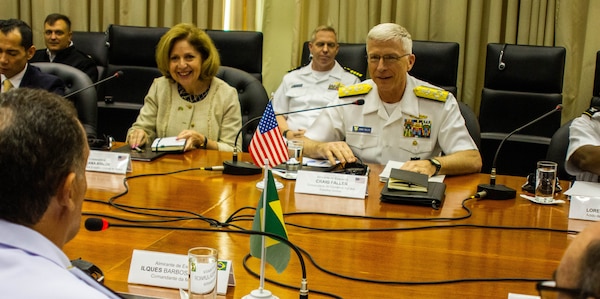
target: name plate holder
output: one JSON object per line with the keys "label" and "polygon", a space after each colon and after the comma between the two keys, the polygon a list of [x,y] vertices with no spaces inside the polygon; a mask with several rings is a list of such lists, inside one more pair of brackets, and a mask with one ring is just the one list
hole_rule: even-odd
{"label": "name plate holder", "polygon": [[364,199],[366,195],[368,182],[368,176],[324,172],[304,171],[298,171],[295,186],[295,192],[300,193],[355,198],[360,199]]}
{"label": "name plate holder", "polygon": [[[188,289],[188,259],[187,255],[176,254],[141,250],[134,250],[131,261],[128,279],[128,283],[132,283],[139,284],[178,289]],[[233,272],[233,265],[231,260],[224,260],[218,259],[217,284],[217,294],[222,295],[226,295],[228,286],[235,286],[235,280]]]}
{"label": "name plate holder", "polygon": [[109,173],[122,174],[126,174],[126,172],[131,172],[132,170],[131,158],[129,153],[91,150],[87,162],[86,171],[104,172]]}
{"label": "name plate holder", "polygon": [[597,195],[600,194],[600,183],[580,181],[576,181],[564,194],[570,196],[569,218],[574,219],[590,220],[595,221],[600,221],[600,197]]}

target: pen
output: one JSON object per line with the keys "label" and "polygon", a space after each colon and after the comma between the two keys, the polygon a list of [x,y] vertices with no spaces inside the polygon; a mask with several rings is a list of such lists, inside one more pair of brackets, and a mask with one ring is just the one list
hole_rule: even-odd
{"label": "pen", "polygon": [[143,150],[137,146],[134,148],[138,153],[144,152],[143,151]]}

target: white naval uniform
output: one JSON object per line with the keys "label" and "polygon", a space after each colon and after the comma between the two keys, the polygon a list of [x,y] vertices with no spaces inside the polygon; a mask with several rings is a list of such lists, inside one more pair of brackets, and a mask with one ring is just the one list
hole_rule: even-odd
{"label": "white naval uniform", "polygon": [[[348,105],[324,110],[304,135],[310,139],[326,142],[345,140],[352,150],[354,154],[365,162],[383,164],[391,160],[404,162],[415,158],[426,159],[440,155],[441,153],[450,154],[460,151],[477,149],[476,145],[469,134],[455,97],[450,93],[445,103],[439,101],[417,97],[413,92],[414,88],[421,85],[431,87],[438,88],[426,82],[417,79],[407,74],[407,85],[402,99],[389,116],[378,94],[376,84],[371,80],[363,81],[373,88],[368,94],[341,98],[333,104],[355,101],[359,99],[365,99],[364,106]],[[430,121],[431,127],[429,137],[405,136],[405,121]]]}
{"label": "white naval uniform", "polygon": [[[313,72],[312,67],[312,62],[306,66],[293,71],[284,76],[282,82],[275,93],[272,102],[275,113],[281,113],[325,106],[326,106],[337,98],[337,87],[347,85],[351,85],[360,82],[359,78],[347,71],[336,61],[333,69],[319,77],[319,72]],[[305,112],[290,114],[285,116],[289,130],[307,129],[321,112],[321,110],[314,110]]]}
{"label": "white naval uniform", "polygon": [[587,115],[583,115],[574,119],[569,128],[569,146],[567,151],[565,168],[568,173],[575,176],[577,181],[585,181],[598,182],[599,176],[590,172],[584,171],[575,166],[569,159],[575,150],[584,145],[600,146],[600,112],[594,114],[591,118]]}

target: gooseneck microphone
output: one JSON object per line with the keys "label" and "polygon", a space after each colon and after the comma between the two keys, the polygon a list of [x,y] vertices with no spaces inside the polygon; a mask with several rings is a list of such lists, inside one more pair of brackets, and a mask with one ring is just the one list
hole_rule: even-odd
{"label": "gooseneck microphone", "polygon": [[546,113],[522,126],[516,129],[503,138],[498,147],[496,151],[493,159],[492,164],[490,175],[490,184],[482,184],[478,185],[477,190],[479,192],[485,192],[485,196],[480,196],[485,198],[502,200],[507,199],[512,199],[516,197],[516,190],[515,190],[504,185],[496,185],[496,164],[497,158],[501,148],[505,141],[509,138],[514,134],[531,125],[547,117],[555,112],[562,110],[562,106],[563,105],[559,104],[552,110]]}
{"label": "gooseneck microphone", "polygon": [[284,243],[296,253],[301,267],[302,275],[302,280],[300,288],[300,299],[308,298],[307,274],[305,262],[299,248],[287,239],[276,234],[267,232],[248,230],[213,229],[198,228],[190,227],[164,226],[135,225],[133,224],[109,223],[106,219],[92,217],[85,220],[85,228],[89,231],[103,231],[111,227],[135,228],[150,229],[176,230],[195,231],[229,233],[235,233],[249,235],[260,235],[272,238]]}
{"label": "gooseneck microphone", "polygon": [[64,98],[67,98],[74,95],[79,93],[83,91],[92,87],[94,87],[100,84],[113,79],[113,78],[117,78],[123,76],[125,72],[121,71],[117,71],[111,76],[98,81],[92,84],[78,90],[72,92],[64,96]]}
{"label": "gooseneck microphone", "polygon": [[[239,137],[245,128],[250,124],[262,118],[262,115],[253,118],[244,123],[238,132],[235,139],[233,154],[232,160],[227,160],[223,162],[223,174],[240,175],[251,175],[258,174],[262,173],[262,169],[252,163],[248,162],[238,161],[238,151],[236,146],[238,141]],[[351,102],[327,106],[318,107],[287,112],[283,113],[276,113],[275,116],[285,115],[304,112],[324,109],[342,106],[351,105],[364,105],[365,101],[364,99],[358,99],[358,100]]]}

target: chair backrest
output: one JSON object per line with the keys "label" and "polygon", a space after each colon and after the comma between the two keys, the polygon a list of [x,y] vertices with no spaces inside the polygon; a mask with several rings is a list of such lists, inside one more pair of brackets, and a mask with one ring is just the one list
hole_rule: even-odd
{"label": "chair backrest", "polygon": [[593,96],[596,97],[600,97],[600,51],[598,51],[596,56],[596,60],[595,73],[594,79]]}
{"label": "chair backrest", "polygon": [[216,76],[226,82],[237,90],[238,94],[238,98],[240,103],[242,116],[242,126],[246,125],[242,132],[242,150],[247,153],[248,149],[248,146],[258,125],[258,120],[248,124],[248,121],[263,114],[269,100],[268,96],[261,82],[254,76],[244,71],[234,68],[225,66],[221,66]]}
{"label": "chair backrest", "polygon": [[[69,100],[73,102],[78,114],[78,117],[86,132],[89,138],[93,138],[97,137],[97,101],[96,92],[93,87],[89,88],[92,84],[91,80],[85,73],[78,69],[68,65],[59,63],[41,62],[32,63],[32,65],[40,68],[42,72],[54,75],[62,79],[66,86],[65,95]],[[69,94],[79,91],[71,95]]]}
{"label": "chair backrest", "polygon": [[82,52],[87,54],[96,62],[98,70],[98,74],[99,78],[104,78],[104,72],[108,64],[108,52],[107,37],[105,32],[95,32],[73,31],[72,38],[75,47]]}
{"label": "chair backrest", "polygon": [[212,40],[219,53],[221,61],[221,65],[236,68],[246,72],[250,74],[262,82],[262,68],[263,46],[263,36],[262,32],[248,31],[233,31],[211,30],[204,30]]}
{"label": "chair backrest", "polygon": [[[481,151],[483,159],[483,172],[489,172],[492,166],[495,153],[501,141],[509,133],[557,107],[562,101],[563,80],[566,52],[564,47],[555,47],[500,44],[492,43],[487,46],[484,86],[482,91],[479,118],[482,141]],[[560,126],[561,117],[559,113],[555,113],[524,129],[511,137],[503,146],[498,156],[498,173],[516,175],[527,175],[535,170],[535,162],[544,159],[552,136]]]}
{"label": "chair backrest", "polygon": [[440,87],[452,93],[457,97],[457,82],[459,59],[459,54],[460,48],[458,43],[453,42],[423,41],[413,40],[413,53],[416,57],[414,66],[409,73],[416,78],[423,80]]}
{"label": "chair backrest", "polygon": [[479,149],[481,146],[481,135],[479,123],[477,117],[472,109],[466,104],[458,100],[460,111],[465,121],[465,124],[473,140],[476,144]]}
{"label": "chair backrest", "polygon": [[568,173],[565,168],[566,158],[569,142],[569,128],[573,120],[571,120],[561,126],[554,134],[551,139],[546,156],[546,160],[553,161],[558,164],[558,177],[562,180],[572,180],[574,177]]}
{"label": "chair backrest", "polygon": [[[367,79],[368,65],[366,55],[366,45],[363,43],[339,43],[339,50],[335,60],[342,66],[357,72],[357,75],[361,81]],[[305,41],[303,45],[301,57],[301,65],[307,65],[311,59],[309,47],[309,41]]]}
{"label": "chair backrest", "polygon": [[123,76],[116,80],[110,80],[98,86],[98,96],[101,101],[108,97],[112,98],[113,103],[133,103],[141,105],[146,94],[154,79],[163,75],[157,68],[155,57],[155,50],[158,43],[163,34],[167,32],[169,28],[163,27],[146,27],[115,25],[110,25],[107,30],[108,46],[108,64],[104,78],[111,76],[119,71],[123,71]]}

